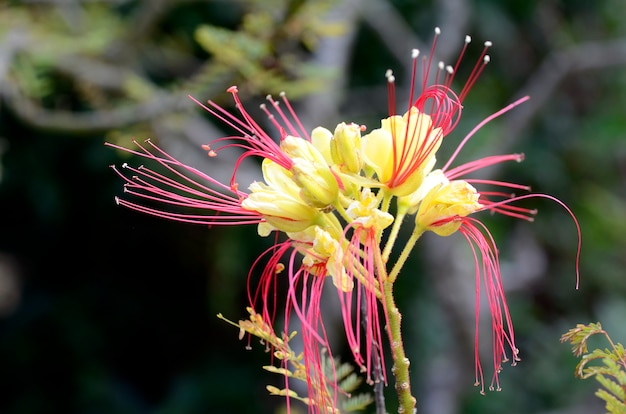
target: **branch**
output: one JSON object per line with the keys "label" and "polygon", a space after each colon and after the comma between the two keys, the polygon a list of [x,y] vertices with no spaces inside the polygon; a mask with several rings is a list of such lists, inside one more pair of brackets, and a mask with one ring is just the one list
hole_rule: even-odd
{"label": "branch", "polygon": [[171,112],[185,110],[191,107],[191,102],[187,99],[185,94],[180,93],[155,97],[147,102],[109,110],[99,110],[81,113],[61,110],[49,110],[37,105],[20,93],[15,86],[5,83],[0,92],[0,97],[9,110],[14,113],[16,117],[35,129],[43,129],[54,132],[80,135],[106,131],[136,123],[147,121]]}
{"label": "branch", "polygon": [[531,96],[530,104],[521,106],[507,116],[508,121],[503,138],[495,149],[494,153],[506,153],[510,151],[521,137],[521,133],[552,96],[562,81],[573,74],[593,70],[600,70],[615,66],[621,66],[626,65],[626,39],[617,39],[604,42],[590,42],[577,45],[564,50],[551,53],[542,63],[515,96]]}

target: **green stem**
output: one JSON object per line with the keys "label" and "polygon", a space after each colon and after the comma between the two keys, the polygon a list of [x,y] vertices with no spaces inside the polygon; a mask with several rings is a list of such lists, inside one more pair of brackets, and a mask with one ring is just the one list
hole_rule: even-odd
{"label": "green stem", "polygon": [[399,233],[402,223],[405,214],[399,212],[394,219],[394,222],[390,233],[385,245],[382,255],[382,259],[385,264],[388,261],[391,251]]}
{"label": "green stem", "polygon": [[393,292],[393,283],[388,281],[383,283],[384,297],[386,307],[388,315],[388,324],[392,354],[393,363],[392,370],[396,380],[395,386],[398,397],[399,404],[398,413],[412,414],[416,412],[416,399],[412,396],[411,392],[409,370],[410,362],[405,353],[401,333],[401,315],[395,303]]}
{"label": "green stem", "polygon": [[381,259],[379,249],[377,255],[378,271],[383,281],[382,285],[383,293],[383,301],[387,316],[387,330],[391,347],[393,364],[392,369],[396,382],[395,386],[398,397],[399,404],[398,413],[413,414],[416,412],[416,400],[411,393],[409,370],[410,362],[405,353],[403,343],[401,332],[401,315],[396,305],[393,293],[393,283],[386,274],[385,266]]}

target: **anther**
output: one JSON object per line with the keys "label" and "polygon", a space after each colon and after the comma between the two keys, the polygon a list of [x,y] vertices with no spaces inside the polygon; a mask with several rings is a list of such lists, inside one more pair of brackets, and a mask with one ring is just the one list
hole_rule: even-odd
{"label": "anther", "polygon": [[468,44],[470,43],[472,39],[471,40],[471,36],[467,35],[465,37],[465,43]]}
{"label": "anther", "polygon": [[442,61],[441,60],[438,64],[439,71],[440,70],[444,70],[445,66],[444,62]]}
{"label": "anther", "polygon": [[279,94],[280,97],[283,98],[286,96],[286,92],[285,91],[281,91]]}
{"label": "anther", "polygon": [[120,200],[119,197],[115,196],[115,199],[114,197],[116,205],[119,205],[120,204]]}
{"label": "anther", "polygon": [[484,46],[486,47],[490,47],[494,44],[490,41],[485,41]]}
{"label": "anther", "polygon": [[122,168],[129,168],[129,167],[128,163],[124,162],[122,165]]}
{"label": "anther", "polygon": [[454,70],[452,66],[451,65],[447,65],[449,66],[446,66],[446,70],[448,73],[448,74],[452,75],[454,72]]}
{"label": "anther", "polygon": [[439,27],[435,27],[434,31],[436,35],[440,35],[441,33],[441,31]]}
{"label": "anther", "polygon": [[411,57],[414,59],[418,57],[420,52],[419,51],[419,50],[415,48],[413,49],[412,49],[411,53]]}
{"label": "anther", "polygon": [[237,93],[238,91],[237,85],[236,87],[235,85],[230,87],[227,90],[227,92],[232,93]]}
{"label": "anther", "polygon": [[490,57],[489,55],[485,55],[483,59],[484,64],[486,64],[490,62]]}

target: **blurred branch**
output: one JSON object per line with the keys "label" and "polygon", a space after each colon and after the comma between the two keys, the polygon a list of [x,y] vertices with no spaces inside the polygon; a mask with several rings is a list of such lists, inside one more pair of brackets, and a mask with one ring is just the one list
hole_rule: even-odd
{"label": "blurred branch", "polygon": [[192,106],[184,94],[178,94],[164,95],[146,102],[108,110],[97,110],[83,113],[59,110],[49,110],[35,104],[17,91],[14,86],[5,84],[2,88],[1,97],[8,108],[20,119],[31,127],[62,133],[75,134],[82,134],[102,132],[142,122],[179,110]]}
{"label": "blurred branch", "polygon": [[[12,8],[0,19],[7,24],[22,23],[27,41],[17,43],[5,33],[3,51],[0,55],[0,101],[21,120],[34,128],[69,134],[86,134],[133,126],[160,118],[166,114],[183,110],[192,106],[186,95],[193,94],[204,98],[215,95],[234,83],[238,83],[243,91],[254,93],[291,89],[291,96],[318,91],[326,68],[312,68],[308,55],[303,54],[301,41],[309,47],[326,37],[338,33],[339,21],[334,26],[321,24],[316,15],[329,8],[331,1],[311,3],[294,9],[282,24],[278,24],[268,5],[260,2],[249,3],[242,12],[241,26],[237,31],[213,26],[202,26],[204,37],[198,38],[199,28],[195,28],[197,45],[189,45],[186,37],[168,36],[162,43],[156,43],[154,33],[173,7],[179,5],[181,1],[160,0],[139,2],[129,18],[107,8],[81,6],[81,2],[49,2],[49,8]],[[47,24],[38,24],[39,14],[55,11],[58,6],[81,12],[79,31],[59,18],[59,13],[52,13]],[[71,81],[69,91],[53,89],[67,80]],[[153,64],[150,57],[150,50],[156,51],[160,58]],[[281,48],[274,48],[273,41],[283,40]],[[159,79],[159,85],[148,75],[148,71]],[[71,102],[69,106],[59,108],[57,103]],[[171,66],[172,58],[182,66]],[[196,55],[198,46],[205,50]],[[60,71],[65,77],[57,77]]]}
{"label": "blurred branch", "polygon": [[388,50],[400,63],[404,64],[406,69],[410,71],[410,52],[412,48],[424,49],[424,43],[419,39],[398,10],[396,10],[390,2],[385,0],[371,0],[364,3],[361,10],[362,19],[366,23],[378,34]]}
{"label": "blurred branch", "polygon": [[329,68],[335,75],[329,82],[330,84],[320,92],[311,94],[306,97],[302,105],[303,122],[310,126],[322,125],[338,121],[339,107],[347,91],[349,65],[352,53],[351,52],[355,38],[357,22],[359,15],[359,8],[360,0],[345,0],[327,14],[324,20],[330,22],[340,22],[346,27],[343,35],[322,38],[317,49],[313,52],[313,62],[321,67]]}
{"label": "blurred branch", "polygon": [[507,115],[506,132],[495,151],[497,153],[505,153],[510,152],[512,148],[521,137],[521,133],[531,122],[534,117],[551,98],[562,81],[569,76],[582,72],[594,70],[602,70],[610,67],[626,65],[626,39],[617,39],[604,42],[589,42],[573,46],[564,50],[554,52],[550,54],[530,77],[527,82],[515,96],[530,96],[531,100],[529,104],[522,105]]}
{"label": "blurred branch", "polygon": [[27,36],[25,30],[18,28],[16,28],[9,31],[0,45],[0,86],[6,77],[9,70],[15,54],[25,46],[27,42]]}
{"label": "blurred branch", "polygon": [[455,56],[457,56],[462,45],[463,40],[468,33],[468,28],[472,14],[472,10],[469,6],[467,0],[442,0],[436,3],[439,7],[438,15],[440,22],[440,27],[443,34],[438,42],[437,51],[438,59],[448,62]]}

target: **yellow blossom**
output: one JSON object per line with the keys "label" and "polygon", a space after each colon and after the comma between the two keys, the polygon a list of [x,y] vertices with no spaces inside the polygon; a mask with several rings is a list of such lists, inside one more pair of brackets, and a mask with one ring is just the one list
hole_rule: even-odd
{"label": "yellow blossom", "polygon": [[306,242],[310,243],[311,247],[303,252],[304,256],[303,263],[307,268],[314,268],[320,264],[324,264],[326,273],[332,277],[333,283],[337,288],[347,292],[352,290],[354,284],[352,279],[348,276],[343,263],[344,257],[344,253],[340,241],[327,231],[318,226],[313,226],[301,232],[289,234],[290,238],[295,238],[301,242]]}
{"label": "yellow blossom", "polygon": [[376,196],[369,188],[362,189],[360,200],[356,200],[351,203],[346,210],[346,214],[351,218],[353,223],[357,223],[361,226],[367,228],[373,227],[377,230],[381,230],[393,223],[394,217],[390,214],[377,209],[379,202]]}
{"label": "yellow blossom", "polygon": [[429,191],[421,202],[415,220],[417,226],[422,229],[432,231],[441,236],[447,236],[457,231],[461,224],[459,218],[464,217],[482,208],[482,206],[478,201],[479,195],[475,188],[465,181],[461,180],[457,180],[435,186]]}
{"label": "yellow blossom", "polygon": [[[294,232],[301,231],[312,225],[320,212],[306,203],[300,196],[300,189],[294,181],[292,173],[269,159],[264,159],[262,166],[263,175],[265,183],[255,181],[249,188],[251,192],[247,198],[243,200],[241,205],[245,209],[255,211],[263,215],[268,224],[281,231],[288,232]],[[270,232],[265,224],[259,227],[259,235],[266,235]]]}
{"label": "yellow blossom", "polygon": [[434,163],[434,155],[440,146],[443,136],[441,128],[434,128],[430,116],[419,112],[417,108],[413,107],[402,116],[394,115],[381,121],[381,128],[373,130],[362,138],[363,148],[363,157],[366,164],[374,170],[379,181],[387,186],[395,196],[405,196],[417,190],[428,170]]}

